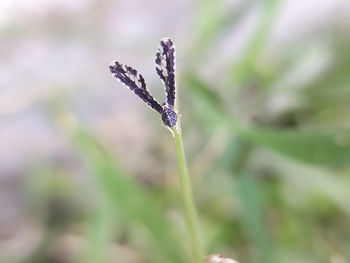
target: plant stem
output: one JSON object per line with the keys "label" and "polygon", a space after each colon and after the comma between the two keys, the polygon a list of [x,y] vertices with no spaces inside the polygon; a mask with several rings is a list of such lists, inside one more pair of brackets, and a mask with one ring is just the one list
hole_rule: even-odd
{"label": "plant stem", "polygon": [[190,179],[189,177],[186,159],[184,150],[182,137],[178,120],[178,124],[172,128],[174,135],[178,164],[179,176],[182,197],[185,217],[189,234],[191,245],[192,255],[194,263],[199,263],[203,262],[203,252],[200,241],[199,234],[198,218],[193,196]]}

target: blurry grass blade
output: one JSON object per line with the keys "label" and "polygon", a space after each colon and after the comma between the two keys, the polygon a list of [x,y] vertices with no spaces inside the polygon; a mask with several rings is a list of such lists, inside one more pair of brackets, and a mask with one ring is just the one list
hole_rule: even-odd
{"label": "blurry grass blade", "polygon": [[221,103],[220,99],[217,93],[212,90],[208,85],[195,76],[193,72],[190,72],[184,76],[184,78],[190,90],[192,90],[197,94],[201,96],[206,100],[215,105],[215,107],[220,107]]}
{"label": "blurry grass blade", "polygon": [[250,152],[252,145],[243,138],[234,136],[227,142],[226,148],[219,157],[208,173],[214,177],[216,173],[223,172],[228,170],[232,170],[235,172],[239,172],[244,168],[246,160]]}
{"label": "blurry grass blade", "polygon": [[[59,125],[70,138],[81,154],[87,161],[91,168],[96,173],[96,181],[100,186],[113,206],[110,206],[127,225],[138,224],[145,227],[148,233],[151,233],[150,238],[153,250],[151,256],[158,255],[162,255],[162,262],[172,262],[176,263],[181,262],[179,248],[178,244],[174,237],[175,233],[173,229],[169,227],[157,204],[156,200],[130,177],[127,177],[122,170],[103,148],[94,137],[81,127],[78,122],[71,113],[64,111],[60,108],[56,108],[54,114],[55,119]],[[152,257],[149,259],[156,261]]]}
{"label": "blurry grass blade", "polygon": [[186,84],[199,100],[207,106],[209,114],[214,114],[224,122],[229,122],[233,132],[237,132],[248,141],[262,145],[280,153],[301,161],[335,167],[350,166],[349,158],[350,154],[350,139],[346,136],[319,131],[276,130],[271,129],[247,128],[240,127],[238,123],[233,120],[228,111],[225,110],[218,95],[207,86],[207,84],[201,81],[193,75],[189,75],[185,77]]}
{"label": "blurry grass blade", "polygon": [[196,18],[197,23],[195,32],[198,32],[197,38],[194,45],[192,46],[196,47],[191,49],[190,55],[193,55],[195,53],[202,53],[199,51],[204,50],[210,40],[212,35],[217,31],[221,24],[222,17],[221,16],[223,4],[222,0],[217,1],[205,0],[202,1],[197,1],[197,20]]}
{"label": "blurry grass blade", "polygon": [[203,117],[207,123],[216,126],[223,122],[226,122],[228,118],[227,113],[224,108],[221,99],[218,94],[218,93],[213,90],[209,85],[198,78],[193,72],[189,72],[188,74],[184,75],[184,86],[188,87],[189,92],[193,93],[193,97],[197,98],[192,102],[196,105],[195,109],[200,109],[200,114],[206,113],[203,116]]}
{"label": "blurry grass blade", "polygon": [[[349,190],[350,184],[348,176],[344,176],[342,170],[338,173],[318,166],[309,166],[289,160],[281,158],[277,158],[273,166],[276,167],[280,174],[283,174],[283,187],[285,188],[284,192],[287,196],[289,192],[294,193],[298,192],[298,196],[292,199],[293,204],[301,207],[303,206],[307,209],[312,209],[316,210],[319,208],[315,202],[318,197],[322,197],[321,202],[319,205],[322,209],[330,209],[329,202],[333,203],[350,217],[350,205],[349,207],[350,194]],[[335,213],[331,209],[330,213]]]}
{"label": "blurry grass blade", "polygon": [[110,243],[113,237],[113,228],[115,225],[114,221],[116,219],[110,204],[109,204],[107,200],[100,210],[93,215],[88,223],[88,231],[86,239],[87,241],[87,245],[81,257],[80,263],[108,262],[107,259],[108,257],[106,252],[110,246]]}
{"label": "blurry grass blade", "polygon": [[263,215],[263,192],[257,184],[256,179],[252,175],[244,173],[239,174],[238,189],[237,188],[241,201],[242,210],[243,217],[241,222],[244,230],[249,237],[255,244],[258,250],[258,255],[259,260],[253,260],[256,262],[268,263],[272,263],[271,256],[271,249],[269,239],[268,237]]}
{"label": "blurry grass blade", "polygon": [[251,129],[242,129],[240,132],[243,137],[255,143],[259,144],[298,160],[310,163],[322,165],[338,167],[339,166],[349,166],[350,164],[349,160],[350,152],[350,139],[332,134],[319,131],[306,131],[284,130]]}
{"label": "blurry grass blade", "polygon": [[279,0],[264,0],[263,3],[263,12],[261,16],[261,19],[256,30],[253,35],[250,42],[247,46],[238,62],[234,62],[230,70],[231,74],[231,81],[235,83],[240,82],[245,79],[247,75],[251,72],[255,62],[259,56],[267,38],[271,28],[278,9]]}
{"label": "blurry grass blade", "polygon": [[219,1],[213,1],[208,0],[204,1],[198,1],[197,15],[196,19],[197,23],[195,32],[197,32],[193,44],[188,53],[189,61],[192,62],[199,58],[212,46],[219,40],[221,39],[220,34],[226,33],[223,31],[230,29],[237,24],[246,13],[248,9],[252,6],[255,1],[247,0],[237,4],[238,6],[235,5],[231,10],[225,10],[225,2],[221,0]]}

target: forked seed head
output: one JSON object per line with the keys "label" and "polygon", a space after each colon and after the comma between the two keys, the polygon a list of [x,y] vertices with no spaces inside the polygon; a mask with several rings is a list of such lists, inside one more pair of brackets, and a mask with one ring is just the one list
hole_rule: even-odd
{"label": "forked seed head", "polygon": [[144,78],[133,68],[114,60],[109,66],[109,68],[114,77],[116,78],[133,92],[153,109],[160,113],[163,121],[166,126],[171,127],[175,126],[177,121],[177,115],[174,110],[175,104],[175,44],[168,38],[164,38],[160,41],[160,45],[156,54],[156,71],[163,83],[166,94],[166,103],[162,105],[153,97],[147,88]]}

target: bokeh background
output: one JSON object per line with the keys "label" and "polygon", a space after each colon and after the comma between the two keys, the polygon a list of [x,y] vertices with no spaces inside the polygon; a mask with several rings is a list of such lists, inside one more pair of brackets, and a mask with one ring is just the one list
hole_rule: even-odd
{"label": "bokeh background", "polygon": [[171,37],[177,46],[177,92],[186,152],[202,229],[202,241],[208,254],[222,253],[243,263],[320,262],[343,263],[350,262],[350,48],[350,2],[346,0],[232,0],[204,1],[52,0],[0,0],[0,263],[60,263],[81,262],[174,263],[189,262],[188,238],[182,216],[174,145],[169,131],[161,125],[160,117],[109,74],[108,64],[115,59],[133,66],[142,73],[153,95],[161,102],[165,101],[163,87],[155,72],[154,62],[156,49],[162,37]]}

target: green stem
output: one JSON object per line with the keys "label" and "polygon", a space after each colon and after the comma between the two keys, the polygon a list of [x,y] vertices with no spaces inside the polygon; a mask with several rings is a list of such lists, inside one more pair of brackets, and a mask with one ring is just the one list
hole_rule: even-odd
{"label": "green stem", "polygon": [[184,150],[182,137],[178,120],[178,124],[172,128],[173,134],[174,132],[174,137],[178,162],[179,177],[181,188],[181,192],[183,201],[185,217],[191,243],[191,247],[193,260],[194,263],[199,263],[203,262],[203,252],[200,241],[199,234],[198,218],[193,196],[190,179],[189,177],[186,159]]}

